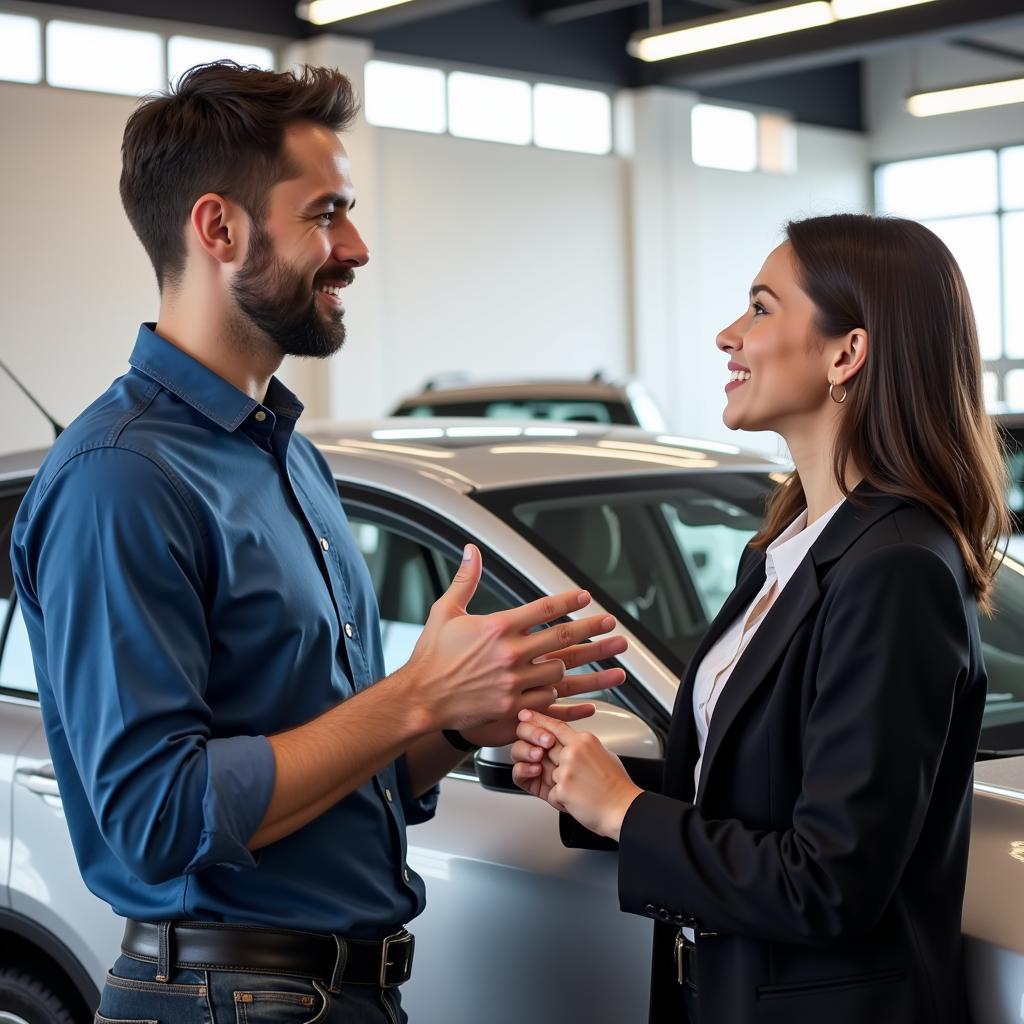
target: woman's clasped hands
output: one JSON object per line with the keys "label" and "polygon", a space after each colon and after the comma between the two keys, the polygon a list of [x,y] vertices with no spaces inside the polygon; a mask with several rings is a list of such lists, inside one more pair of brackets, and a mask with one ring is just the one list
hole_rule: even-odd
{"label": "woman's clasped hands", "polygon": [[518,740],[512,745],[513,779],[523,790],[546,801],[557,810],[568,813],[590,831],[617,841],[627,810],[642,790],[632,782],[618,757],[607,750],[594,734],[575,730],[567,724],[536,711],[524,710],[519,713]]}

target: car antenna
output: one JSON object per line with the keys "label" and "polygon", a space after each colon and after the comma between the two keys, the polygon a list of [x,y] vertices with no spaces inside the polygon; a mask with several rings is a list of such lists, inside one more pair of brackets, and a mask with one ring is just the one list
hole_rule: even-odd
{"label": "car antenna", "polygon": [[14,383],[19,389],[49,422],[54,431],[55,441],[63,431],[64,427],[54,419],[28,390],[3,361],[0,359],[0,367]]}

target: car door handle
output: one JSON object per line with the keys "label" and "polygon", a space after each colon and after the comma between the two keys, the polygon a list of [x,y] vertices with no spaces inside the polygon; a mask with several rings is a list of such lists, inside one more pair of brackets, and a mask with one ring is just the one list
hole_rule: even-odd
{"label": "car door handle", "polygon": [[55,778],[52,764],[46,763],[32,768],[20,768],[15,772],[17,782],[32,792],[45,797],[60,797],[58,784]]}

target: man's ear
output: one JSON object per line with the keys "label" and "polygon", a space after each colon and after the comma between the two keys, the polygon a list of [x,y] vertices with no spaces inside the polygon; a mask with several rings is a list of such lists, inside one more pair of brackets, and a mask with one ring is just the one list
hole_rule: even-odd
{"label": "man's ear", "polygon": [[830,365],[829,380],[837,385],[846,385],[860,372],[866,362],[869,349],[869,339],[866,329],[858,328],[841,338],[832,350],[832,359]]}
{"label": "man's ear", "polygon": [[248,224],[246,215],[238,205],[216,193],[206,193],[197,199],[191,211],[190,226],[195,241],[203,251],[219,263],[230,263],[238,260],[244,255]]}

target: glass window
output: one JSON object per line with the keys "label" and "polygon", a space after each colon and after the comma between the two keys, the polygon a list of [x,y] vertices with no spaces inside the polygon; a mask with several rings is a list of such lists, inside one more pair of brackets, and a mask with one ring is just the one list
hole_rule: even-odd
{"label": "glass window", "polygon": [[567,87],[549,84],[536,84],[533,90],[534,143],[539,147],[597,154],[609,153],[612,147],[611,118],[611,102],[608,94],[596,90]]}
{"label": "glass window", "polygon": [[945,242],[960,266],[969,291],[977,322],[982,357],[986,360],[998,359],[1002,353],[1002,327],[1000,282],[999,219],[994,215],[977,217],[966,217],[922,222]]}
{"label": "glass window", "polygon": [[225,59],[230,59],[243,66],[255,66],[265,70],[274,70],[274,56],[272,51],[266,47],[187,36],[175,35],[170,38],[168,44],[168,79],[175,84],[182,74],[193,66]]}
{"label": "glass window", "polygon": [[763,171],[770,173],[795,173],[797,169],[797,135],[795,125],[791,118],[779,115],[762,114],[757,117],[758,132],[759,167]]}
{"label": "glass window", "polygon": [[62,21],[51,21],[46,26],[46,81],[53,86],[130,95],[138,95],[163,88],[165,84],[162,37],[155,33]]}
{"label": "glass window", "polygon": [[882,165],[876,172],[876,197],[878,211],[916,219],[933,218],[957,215],[995,212],[998,205],[996,152],[990,150],[972,152],[904,161]]}
{"label": "glass window", "polygon": [[366,120],[373,125],[442,134],[446,129],[445,74],[439,69],[380,61],[368,61],[364,71],[364,108]]}
{"label": "glass window", "polygon": [[734,108],[703,104],[696,104],[691,113],[691,142],[692,158],[695,164],[706,167],[750,172],[756,169],[758,158],[758,136],[757,119],[752,112]]}
{"label": "glass window", "polygon": [[42,79],[41,38],[40,22],[34,18],[10,14],[0,14],[0,79],[17,82],[36,83]]}
{"label": "glass window", "polygon": [[1003,275],[1004,283],[1005,339],[1006,355],[1011,358],[1024,358],[1024,297],[1019,290],[1024,280],[1024,211],[1003,215],[1003,254],[1004,260]]}
{"label": "glass window", "polygon": [[1024,209],[1024,146],[1018,146],[1003,150],[1001,154],[1001,164],[1002,204],[1005,209]]}
{"label": "glass window", "polygon": [[484,500],[530,538],[581,586],[591,589],[605,607],[661,654],[671,668],[681,673],[705,629],[734,585],[740,554],[761,523],[765,497],[774,484],[765,474],[725,474],[715,477],[688,477],[685,485],[673,483],[655,491],[619,485],[612,491],[587,491],[577,486],[571,494],[555,488],[539,488],[505,508],[500,495]]}
{"label": "glass window", "polygon": [[992,371],[984,371],[983,376],[983,391],[986,408],[991,411],[996,408],[998,401],[998,375]]}
{"label": "glass window", "polygon": [[37,687],[31,650],[27,630],[22,616],[20,603],[15,603],[0,661],[0,689],[11,691],[31,697],[37,696]]}
{"label": "glass window", "polygon": [[1012,556],[1007,558],[995,577],[994,600],[998,613],[991,618],[983,616],[979,619],[984,660],[988,675],[988,686],[980,747],[984,750],[1020,749],[1024,744],[1024,566]]}
{"label": "glass window", "polygon": [[459,137],[523,145],[529,144],[532,137],[531,87],[527,82],[508,78],[458,72],[452,72],[448,79],[449,131]]}

